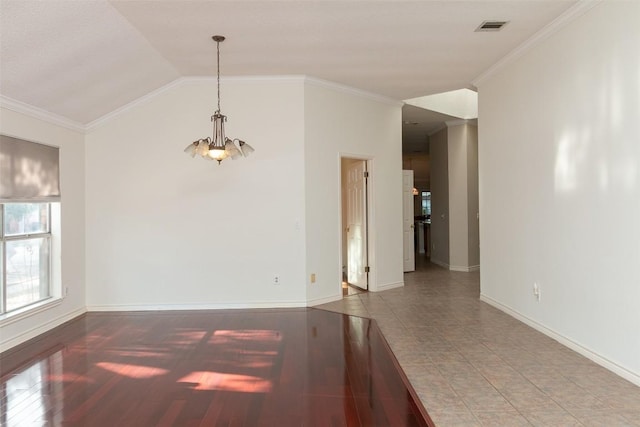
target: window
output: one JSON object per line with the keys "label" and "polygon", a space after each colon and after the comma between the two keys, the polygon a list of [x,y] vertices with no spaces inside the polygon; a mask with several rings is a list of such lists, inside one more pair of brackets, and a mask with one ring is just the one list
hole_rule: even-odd
{"label": "window", "polygon": [[2,224],[0,231],[0,293],[2,297],[0,303],[0,314],[7,313],[47,299],[51,296],[51,207],[49,203],[5,203],[0,205],[0,216]]}
{"label": "window", "polygon": [[429,191],[424,191],[422,192],[421,193],[421,197],[422,215],[428,218],[430,218],[431,214],[431,192]]}
{"label": "window", "polygon": [[0,135],[0,325],[33,313],[41,307],[48,308],[48,301],[59,300],[62,296],[60,256],[60,199],[59,148],[4,135]]}

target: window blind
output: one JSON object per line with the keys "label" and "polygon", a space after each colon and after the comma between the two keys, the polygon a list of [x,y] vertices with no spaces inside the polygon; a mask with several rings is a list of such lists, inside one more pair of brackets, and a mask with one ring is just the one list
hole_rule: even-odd
{"label": "window blind", "polygon": [[60,200],[59,175],[59,148],[7,136],[0,134],[0,202],[55,202]]}

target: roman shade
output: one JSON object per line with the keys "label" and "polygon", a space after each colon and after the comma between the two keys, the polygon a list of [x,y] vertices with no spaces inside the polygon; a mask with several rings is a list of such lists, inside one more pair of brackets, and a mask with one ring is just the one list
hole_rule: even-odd
{"label": "roman shade", "polygon": [[59,175],[59,148],[7,136],[0,134],[0,202],[55,202],[60,200]]}

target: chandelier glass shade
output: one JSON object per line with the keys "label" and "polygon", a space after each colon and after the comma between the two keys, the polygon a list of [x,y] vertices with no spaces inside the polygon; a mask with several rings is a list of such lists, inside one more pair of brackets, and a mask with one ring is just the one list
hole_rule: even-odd
{"label": "chandelier glass shade", "polygon": [[224,127],[227,117],[221,114],[220,101],[220,54],[219,45],[226,37],[218,35],[211,38],[216,42],[217,52],[217,109],[211,117],[211,121],[213,125],[213,133],[212,137],[201,138],[189,144],[183,151],[193,157],[199,155],[206,159],[218,161],[218,165],[225,159],[229,157],[233,159],[241,157],[246,157],[254,151],[250,145],[239,139],[231,139],[226,136]]}

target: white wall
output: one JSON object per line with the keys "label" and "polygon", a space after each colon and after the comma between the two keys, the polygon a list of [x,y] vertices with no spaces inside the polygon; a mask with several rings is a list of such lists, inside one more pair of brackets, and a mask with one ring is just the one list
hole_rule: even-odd
{"label": "white wall", "polygon": [[[640,113],[640,2],[603,2],[576,19],[508,65],[478,83],[480,104],[479,131],[481,259],[481,290],[482,298],[517,316],[640,385],[640,128],[637,123]],[[540,286],[541,298],[538,303],[531,290],[534,283]]]}
{"label": "white wall", "polygon": [[468,126],[464,124],[448,126],[448,150],[449,214],[449,263],[452,270],[466,269],[469,265],[469,251],[468,238],[469,234],[468,217],[468,165],[467,156]]}
{"label": "white wall", "polygon": [[[245,140],[255,148],[255,153],[244,159],[223,161],[221,165],[199,158],[191,158],[181,151],[193,140],[211,135],[210,117],[215,107],[215,80],[186,81],[128,110],[87,135],[87,305],[90,310],[302,306],[306,305],[305,280],[304,145],[304,108],[302,79],[224,79],[222,86],[222,112],[228,116],[227,135]],[[271,283],[277,274],[280,285]]]}
{"label": "white wall", "polygon": [[478,167],[478,130],[477,126],[467,124],[467,194],[468,204],[467,202],[468,234],[467,242],[468,246],[468,267],[471,269],[479,268],[480,262],[479,223],[478,217],[479,209]]}
{"label": "white wall", "polygon": [[12,322],[4,322],[0,329],[0,352],[36,336],[84,312],[85,308],[85,244],[84,237],[85,217],[84,212],[85,192],[84,135],[80,132],[70,130],[2,107],[0,111],[1,132],[5,135],[59,147],[60,151],[61,223],[61,267],[61,290],[68,288],[68,295],[58,303],[44,310]]}
{"label": "white wall", "polygon": [[[305,149],[306,243],[307,298],[311,305],[328,300],[340,298],[341,264],[341,212],[340,155],[369,159],[369,195],[374,215],[369,217],[369,238],[370,248],[369,261],[372,270],[369,277],[370,290],[375,291],[403,285],[402,244],[401,104],[380,99],[374,99],[314,82],[309,80],[305,86]],[[318,280],[312,285],[308,279],[313,272]]]}
{"label": "white wall", "polygon": [[432,211],[430,231],[431,231],[431,261],[448,269],[449,263],[449,184],[448,161],[448,129],[445,128],[430,137],[431,191]]}
{"label": "white wall", "polygon": [[479,228],[477,219],[478,207],[477,133],[477,127],[464,120],[447,122],[447,127],[430,136],[432,172],[432,217],[431,228],[432,248],[431,261],[441,266],[454,271],[471,271],[479,268]]}
{"label": "white wall", "polygon": [[[113,118],[87,135],[87,301],[89,310],[304,306],[341,297],[341,220],[340,155],[347,153],[371,160],[373,216],[370,220],[372,248],[372,291],[402,285],[401,176],[401,104],[365,96],[307,79],[293,77],[265,79],[226,79],[222,87],[222,112],[228,116],[227,135],[247,140],[257,151],[249,158],[218,164],[188,157],[180,151],[191,141],[211,134],[209,116],[212,112],[215,90],[214,81],[191,80],[170,88]],[[310,273],[315,273],[318,281],[311,286]],[[272,285],[273,276],[279,276],[280,285]]]}

